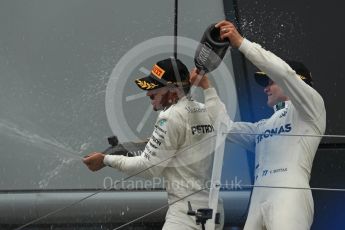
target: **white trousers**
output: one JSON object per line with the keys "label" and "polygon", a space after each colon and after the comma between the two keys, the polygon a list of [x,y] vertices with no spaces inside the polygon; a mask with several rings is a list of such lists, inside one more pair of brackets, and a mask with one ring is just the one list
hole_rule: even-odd
{"label": "white trousers", "polygon": [[310,190],[295,190],[291,189],[267,188],[254,188],[252,196],[248,216],[245,225],[244,230],[309,230],[313,221],[314,207],[312,195]]}

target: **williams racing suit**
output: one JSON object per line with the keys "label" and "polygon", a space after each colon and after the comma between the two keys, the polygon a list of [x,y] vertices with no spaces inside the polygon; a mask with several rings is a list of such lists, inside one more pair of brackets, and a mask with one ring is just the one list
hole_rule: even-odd
{"label": "williams racing suit", "polygon": [[[214,88],[204,90],[206,107],[212,116],[222,120],[228,124],[229,133],[227,137],[230,141],[237,143],[255,153],[255,186],[289,187],[309,188],[309,181],[313,160],[321,138],[315,136],[324,134],[326,123],[326,113],[322,97],[311,87],[302,81],[291,67],[274,54],[264,49],[259,45],[244,39],[239,49],[252,63],[265,73],[278,85],[283,89],[284,94],[288,96],[289,100],[274,106],[274,113],[270,118],[254,123],[231,121],[225,111],[225,107],[219,99]],[[244,229],[249,230],[267,229],[272,230],[303,230],[310,229],[313,219],[313,201],[311,191],[307,189],[291,189],[254,187],[247,220]]]}
{"label": "williams racing suit", "polygon": [[[215,131],[214,126],[206,110],[205,105],[186,97],[182,97],[178,102],[167,109],[160,112],[152,135],[149,140],[143,152],[140,156],[131,157],[111,155],[106,155],[104,159],[104,163],[129,175],[132,175],[144,169],[146,171],[139,174],[146,177],[152,177],[163,176],[165,188],[168,194],[168,201],[170,205],[166,216],[166,220],[163,229],[168,230],[184,229],[188,230],[201,229],[201,225],[196,225],[195,216],[187,216],[188,206],[187,200],[191,202],[193,209],[207,208],[209,195],[208,189],[203,189],[210,185],[213,159],[213,154],[215,146]],[[220,222],[224,221],[221,200],[219,204]],[[222,224],[218,224],[216,229],[222,229]],[[192,195],[184,199],[187,195]]]}

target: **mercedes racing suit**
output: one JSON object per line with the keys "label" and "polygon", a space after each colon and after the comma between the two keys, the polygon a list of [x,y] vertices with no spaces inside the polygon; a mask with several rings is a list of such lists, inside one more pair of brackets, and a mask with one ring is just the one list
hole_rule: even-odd
{"label": "mercedes racing suit", "polygon": [[[205,105],[192,100],[186,97],[182,97],[178,102],[167,109],[160,112],[152,135],[149,140],[143,152],[140,156],[131,157],[106,155],[104,159],[104,163],[109,166],[113,167],[129,175],[132,175],[142,170],[149,169],[139,175],[147,177],[152,177],[163,176],[165,188],[168,194],[168,201],[170,205],[166,216],[166,220],[163,229],[168,230],[184,229],[188,230],[201,229],[201,225],[196,225],[195,216],[187,216],[188,206],[187,200],[191,202],[193,209],[207,208],[209,195],[208,189],[203,189],[210,185],[211,174],[215,144],[215,130],[211,120],[206,110]],[[224,220],[221,201],[220,202],[219,209],[221,222]],[[221,223],[216,229],[222,229]],[[184,199],[187,195],[192,195]]]}
{"label": "mercedes racing suit", "polygon": [[[288,64],[272,53],[264,49],[259,45],[244,39],[239,49],[252,63],[265,73],[278,85],[283,89],[284,94],[288,96],[289,100],[274,106],[274,113],[270,118],[254,123],[231,121],[225,111],[225,107],[219,99],[215,90],[211,88],[204,90],[206,107],[213,117],[218,117],[228,124],[229,133],[227,139],[238,144],[255,153],[255,186],[289,187],[309,188],[309,182],[312,165],[321,137],[311,137],[307,135],[321,135],[325,133],[326,119],[326,114],[323,99],[314,89],[302,81]],[[307,189],[291,189],[254,187],[247,220],[244,229],[249,230],[267,229],[272,230],[303,230],[310,229],[313,219],[313,201],[311,191]],[[211,111],[218,111],[216,114]]]}

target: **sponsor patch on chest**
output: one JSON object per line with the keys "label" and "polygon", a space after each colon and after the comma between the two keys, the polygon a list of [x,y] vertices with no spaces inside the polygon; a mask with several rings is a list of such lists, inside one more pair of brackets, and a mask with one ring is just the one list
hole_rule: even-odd
{"label": "sponsor patch on chest", "polygon": [[292,127],[291,123],[287,123],[289,124],[281,125],[281,126],[270,129],[266,129],[263,133],[259,134],[256,138],[257,139],[256,142],[257,144],[261,142],[264,139],[269,138],[275,135],[278,135],[283,133],[287,133],[291,132],[292,128]]}
{"label": "sponsor patch on chest", "polygon": [[188,112],[189,113],[199,113],[206,112],[206,108],[199,107],[195,107],[187,106],[185,108]]}
{"label": "sponsor patch on chest", "polygon": [[210,133],[214,131],[214,127],[212,125],[208,124],[206,125],[200,125],[192,126],[191,129],[193,135],[198,135]]}

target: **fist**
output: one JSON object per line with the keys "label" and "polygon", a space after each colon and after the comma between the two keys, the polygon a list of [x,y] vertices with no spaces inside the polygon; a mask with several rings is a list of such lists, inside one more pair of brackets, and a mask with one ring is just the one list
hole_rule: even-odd
{"label": "fist", "polygon": [[231,46],[234,48],[239,48],[243,40],[243,38],[238,31],[235,26],[231,22],[224,20],[219,22],[215,25],[215,27],[220,29],[220,35],[221,39],[225,39],[226,37],[230,42]]}
{"label": "fist", "polygon": [[103,162],[105,155],[101,153],[98,152],[94,152],[84,157],[83,162],[89,169],[89,170],[93,171],[97,171],[105,167],[105,164]]}
{"label": "fist", "polygon": [[190,79],[189,80],[192,85],[198,86],[204,89],[206,89],[210,87],[210,84],[207,76],[205,74],[204,76],[199,74],[196,68],[195,68],[191,71],[190,75]]}

